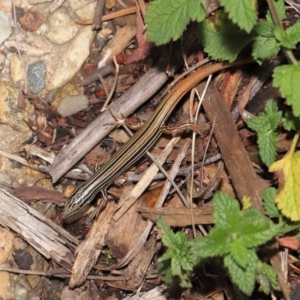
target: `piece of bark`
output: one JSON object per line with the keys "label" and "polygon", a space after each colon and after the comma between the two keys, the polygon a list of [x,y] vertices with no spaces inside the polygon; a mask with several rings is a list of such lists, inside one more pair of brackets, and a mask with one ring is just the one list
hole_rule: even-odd
{"label": "piece of bark", "polygon": [[[149,208],[145,206],[142,206],[137,209],[142,215],[143,217],[155,222],[157,221],[159,217],[163,217],[166,222],[169,226],[184,227],[192,225],[191,218],[191,209],[186,207],[178,208]],[[194,208],[193,210],[194,220],[194,224],[198,225],[199,224],[213,224],[213,207],[204,207],[202,208]]]}
{"label": "piece of bark", "polygon": [[[135,240],[134,245],[118,263],[110,269],[117,269],[122,268],[128,264],[137,254],[144,245],[152,228],[153,224],[149,219],[146,224],[141,224],[144,226],[143,231]],[[175,161],[169,173],[170,178],[174,180],[175,177],[178,172],[179,167],[186,153],[189,142],[188,141],[182,149]],[[166,197],[170,190],[171,184],[167,181],[165,184],[160,196],[157,201],[156,207],[161,207],[163,204]],[[128,201],[133,198],[135,199],[140,196],[137,194],[142,193],[141,188],[135,189],[141,182],[130,192],[133,193],[128,200],[123,199],[123,201]],[[165,160],[164,156],[167,148],[162,152],[162,155],[157,159],[160,164],[162,164],[162,159]],[[144,177],[148,178],[155,175],[154,169],[148,173],[148,176],[145,172]],[[158,170],[157,166],[154,163],[149,169],[148,167],[147,173],[151,168]],[[174,143],[175,138],[173,138],[170,144]],[[120,218],[115,218],[116,214],[114,217],[115,222]],[[151,177],[149,182],[144,188],[151,182]],[[125,216],[122,214],[123,218]],[[136,189],[134,193],[133,191]],[[132,196],[135,195],[135,197]]]}
{"label": "piece of bark", "polygon": [[30,187],[13,187],[14,195],[15,196],[25,202],[28,202],[38,200],[42,200],[48,202],[54,203],[59,206],[63,206],[66,202],[67,199],[60,192],[53,190],[49,190],[42,187],[37,186],[34,186]]}
{"label": "piece of bark", "polygon": [[115,35],[103,48],[101,52],[102,57],[98,64],[98,68],[100,68],[106,65],[111,62],[112,62],[113,58],[114,57],[120,54],[123,50],[131,41],[135,36],[136,34],[136,26],[128,25],[127,25],[117,31]]}
{"label": "piece of bark", "polygon": [[[211,123],[216,117],[217,123],[214,130],[214,134],[217,140],[225,164],[238,197],[240,200],[245,196],[250,197],[251,205],[262,213],[264,210],[262,205],[261,196],[262,190],[248,154],[247,153],[241,141],[232,117],[228,108],[213,83],[208,89],[203,105],[205,111]],[[203,87],[203,84],[198,85]]]}
{"label": "piece of bark", "polygon": [[115,209],[115,205],[109,201],[102,212],[99,214],[97,218],[94,222],[85,241],[82,242],[78,247],[76,253],[76,259],[74,265],[72,269],[72,276],[69,285],[71,289],[82,284],[86,279],[90,271],[96,262],[101,252],[102,247],[105,245],[106,236],[109,229],[111,220]]}
{"label": "piece of bark", "polygon": [[[111,131],[117,126],[116,122],[109,112],[110,111],[105,111],[95,120],[55,157],[50,174],[54,183],[62,176],[90,151],[93,148]],[[163,63],[158,63],[156,67],[152,68],[131,88],[122,96],[110,105],[111,109],[119,116],[126,117],[131,114],[142,104],[152,96],[167,81],[168,77],[163,70]]]}
{"label": "piece of bark", "polygon": [[123,275],[126,279],[126,281],[111,281],[107,282],[108,285],[124,290],[136,291],[141,285],[144,280],[149,266],[154,255],[156,251],[156,240],[154,236],[151,236],[147,242],[140,250],[125,270]]}
{"label": "piece of bark", "polygon": [[[147,220],[142,218],[140,214],[136,211],[140,204],[137,200],[127,211],[123,217],[116,221],[112,220],[110,225],[110,229],[107,238],[107,245],[113,257],[120,259],[126,255],[129,250],[133,248],[137,240],[143,232],[147,224]],[[128,187],[128,189],[125,188],[123,194],[129,193],[129,189],[133,187]]]}
{"label": "piece of bark", "polygon": [[32,208],[22,201],[6,191],[0,188],[0,224],[16,232],[26,241],[40,253],[48,259],[52,259],[60,265],[69,270],[71,270],[74,259],[74,255],[66,246],[66,244],[77,246],[78,240],[52,221]]}

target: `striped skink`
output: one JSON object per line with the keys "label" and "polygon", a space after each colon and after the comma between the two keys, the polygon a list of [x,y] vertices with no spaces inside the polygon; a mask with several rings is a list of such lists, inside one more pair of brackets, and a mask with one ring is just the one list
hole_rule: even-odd
{"label": "striped skink", "polygon": [[231,63],[217,63],[199,69],[184,79],[171,89],[171,91],[166,95],[153,113],[141,129],[122,146],[120,150],[113,155],[107,162],[105,162],[93,176],[83,184],[76,188],[69,198],[63,212],[66,223],[72,222],[80,217],[86,206],[95,198],[96,194],[101,191],[105,193],[106,189],[123,173],[151,148],[160,136],[162,132],[161,129],[164,123],[182,97],[191,89],[204,79],[210,75],[221,70],[250,62],[248,61],[238,61]]}

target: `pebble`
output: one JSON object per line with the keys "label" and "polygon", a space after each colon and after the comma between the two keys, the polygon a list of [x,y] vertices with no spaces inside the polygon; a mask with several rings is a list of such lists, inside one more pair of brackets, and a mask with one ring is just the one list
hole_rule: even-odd
{"label": "pebble", "polygon": [[18,98],[20,90],[12,86],[8,83],[0,82],[0,122],[7,124],[12,128],[20,132],[29,132],[30,130],[26,123],[23,120],[34,114],[34,109],[33,105],[26,100],[26,110],[20,109],[18,106]]}
{"label": "pebble", "polygon": [[63,7],[61,7],[51,14],[49,16],[47,21],[48,25],[48,30],[47,37],[51,43],[58,45],[60,45],[68,42],[77,34],[79,30],[79,26],[76,23],[71,17],[68,13],[68,11]]}
{"label": "pebble", "polygon": [[12,4],[11,0],[1,0],[0,3],[0,11],[2,11],[6,13],[11,13],[12,5]]}
{"label": "pebble", "polygon": [[[13,235],[8,229],[1,227],[0,230],[0,264],[2,264],[7,263],[7,262],[11,255],[13,247],[13,241],[14,237]],[[15,299],[13,296],[13,289],[14,281],[17,277],[10,277],[9,273],[7,272],[0,272],[0,295],[1,299]]]}
{"label": "pebble", "polygon": [[15,300],[28,300],[28,296],[29,292],[28,291],[20,282],[16,282],[15,286],[14,297]]}
{"label": "pebble", "polygon": [[45,86],[44,80],[47,72],[45,65],[43,62],[43,61],[40,60],[28,66],[28,78],[29,82],[30,90],[32,93],[36,94],[42,91]]}
{"label": "pebble", "polygon": [[21,87],[23,84],[25,79],[25,75],[23,67],[18,55],[17,54],[13,54],[10,59],[10,74],[13,81],[16,86]]}
{"label": "pebble", "polygon": [[86,0],[69,0],[68,2],[73,10],[80,19],[84,21],[89,21],[93,20],[96,4],[96,0],[95,2],[91,2],[88,4]]}
{"label": "pebble", "polygon": [[84,109],[88,108],[89,104],[88,98],[84,95],[75,95],[73,96],[68,96],[60,100],[57,110],[60,115],[65,117],[68,116],[72,115]]}
{"label": "pebble", "polygon": [[43,24],[44,18],[43,14],[39,11],[28,10],[24,15],[22,15],[19,19],[19,23],[21,27],[24,31],[30,31],[32,32],[38,30],[41,26]]}
{"label": "pebble", "polygon": [[1,27],[0,34],[0,47],[6,39],[11,35],[12,31],[11,21],[9,16],[2,11],[0,11],[0,29]]}
{"label": "pebble", "polygon": [[95,33],[92,29],[92,26],[86,26],[81,28],[75,38],[68,44],[68,48],[60,59],[58,64],[56,68],[50,77],[48,82],[46,88],[49,91],[60,88],[69,82],[80,69],[82,65],[89,55],[90,53],[90,47],[94,38]]}

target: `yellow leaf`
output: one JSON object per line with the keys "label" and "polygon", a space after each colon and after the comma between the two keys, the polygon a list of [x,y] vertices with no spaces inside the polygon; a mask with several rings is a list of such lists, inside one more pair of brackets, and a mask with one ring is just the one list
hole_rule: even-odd
{"label": "yellow leaf", "polygon": [[250,198],[251,197],[243,196],[242,201],[243,206],[243,210],[247,209],[251,207],[251,203]]}
{"label": "yellow leaf", "polygon": [[279,191],[277,194],[275,199],[282,214],[294,221],[300,220],[300,151],[293,153],[291,150],[285,157],[278,161],[272,164],[269,169],[270,172],[275,172],[278,178],[279,184]]}

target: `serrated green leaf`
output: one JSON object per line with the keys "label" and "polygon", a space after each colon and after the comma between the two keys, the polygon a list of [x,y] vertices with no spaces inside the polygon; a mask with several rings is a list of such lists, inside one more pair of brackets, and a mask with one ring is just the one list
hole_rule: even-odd
{"label": "serrated green leaf", "polygon": [[276,112],[278,113],[273,113],[269,115],[268,116],[269,121],[271,130],[276,130],[278,125],[281,120],[282,117],[281,112]]}
{"label": "serrated green leaf", "polygon": [[293,45],[293,48],[300,40],[300,24],[299,22],[286,29],[286,34],[288,35],[290,40]]}
{"label": "serrated green leaf", "polygon": [[[238,201],[234,199],[229,195],[223,192],[219,191],[218,191],[214,194],[213,198],[213,202],[214,208],[213,217],[215,226],[221,228],[225,229],[230,226],[235,227],[233,226],[239,227],[239,214],[240,212],[239,205]],[[232,225],[233,222],[236,225]]]}
{"label": "serrated green leaf", "polygon": [[249,128],[257,132],[258,140],[259,151],[262,161],[268,166],[274,162],[277,153],[276,150],[276,143],[278,138],[274,131],[277,127],[281,119],[281,114],[278,110],[276,102],[271,98],[266,104],[264,113],[260,113],[257,117],[245,120]]}
{"label": "serrated green leaf", "polygon": [[219,11],[214,15],[215,19],[206,20],[198,24],[198,35],[200,42],[204,48],[204,51],[208,53],[211,58],[218,60],[228,60],[231,62],[235,60],[243,48],[252,41],[253,37],[251,34],[247,34],[245,31],[241,30],[228,19],[224,12]]}
{"label": "serrated green leaf", "polygon": [[269,166],[274,162],[277,154],[277,150],[276,145],[278,139],[277,134],[271,131],[267,131],[265,132],[259,132],[258,135],[258,140],[259,153],[263,163]]}
{"label": "serrated green leaf", "polygon": [[177,259],[174,259],[173,257],[171,264],[171,271],[173,276],[177,275],[180,276],[181,274],[181,261]]}
{"label": "serrated green leaf", "polygon": [[293,65],[284,65],[276,67],[273,74],[273,85],[280,89],[281,95],[287,99],[287,104],[292,105],[293,111],[295,116],[300,116],[300,91],[298,87],[300,80],[300,67],[292,64]]}
{"label": "serrated green leaf", "polygon": [[273,218],[280,217],[280,213],[277,207],[275,202],[275,198],[277,191],[274,187],[269,187],[265,189],[262,196],[263,200],[263,204],[267,215],[271,218]]}
{"label": "serrated green leaf", "polygon": [[262,113],[255,117],[247,119],[246,118],[246,123],[248,127],[252,130],[256,132],[259,132],[269,130],[271,129],[270,126],[268,119],[264,113]]}
{"label": "serrated green leaf", "polygon": [[255,267],[257,259],[256,255],[253,250],[253,252],[248,252],[247,258],[248,262],[247,268],[243,268],[238,265],[230,254],[224,257],[224,265],[228,268],[229,272],[230,275],[233,281],[239,288],[244,293],[249,296],[251,295],[254,289],[255,281]]}
{"label": "serrated green leaf", "polygon": [[260,285],[260,290],[264,292],[265,294],[269,294],[271,287],[275,290],[278,290],[279,288],[277,280],[277,275],[275,271],[272,266],[269,265],[258,260],[256,268],[257,276],[257,280]]}
{"label": "serrated green leaf", "polygon": [[294,115],[292,111],[287,111],[285,114],[283,119],[282,120],[284,128],[289,131],[294,130],[296,130],[300,128],[300,118],[295,116]]}
{"label": "serrated green leaf", "polygon": [[260,64],[265,60],[275,55],[279,52],[280,48],[280,44],[278,43],[274,37],[266,38],[267,37],[257,36],[259,37],[255,37],[252,48],[252,55],[255,60]]}
{"label": "serrated green leaf", "polygon": [[244,245],[241,240],[237,238],[238,239],[233,240],[230,245],[230,253],[238,265],[243,268],[246,268],[247,264],[248,264],[247,259],[247,254],[248,250],[247,249]]}
{"label": "serrated green leaf", "polygon": [[256,15],[256,1],[254,0],[238,0],[240,1],[232,0],[220,0],[221,5],[224,6],[229,15],[230,19],[242,29],[249,33],[252,29],[253,27],[256,23],[257,16]]}
{"label": "serrated green leaf", "polygon": [[[273,114],[277,115],[279,113],[278,111],[278,107],[276,101],[273,99],[269,99],[266,103],[264,110],[267,116],[268,115],[273,115]],[[279,118],[278,123],[280,120],[281,114],[279,114]],[[277,127],[277,124],[276,125]]]}
{"label": "serrated green leaf", "polygon": [[262,22],[257,24],[254,29],[257,35],[262,37],[269,38],[274,37],[274,31],[275,27],[273,23],[271,22]]}
{"label": "serrated green leaf", "polygon": [[162,237],[163,242],[166,246],[170,247],[174,247],[176,243],[175,234],[166,223],[164,219],[160,218],[159,218],[157,222],[158,227],[161,228],[163,234]]}
{"label": "serrated green leaf", "polygon": [[[278,234],[281,228],[281,226],[277,225],[263,226],[259,226],[255,225],[257,226],[253,226],[254,228],[250,230],[255,230],[256,228],[256,232],[251,233],[243,234],[240,238],[244,245],[248,248],[260,246],[273,238]],[[249,229],[250,225],[248,226],[244,226],[245,229]]]}
{"label": "serrated green leaf", "polygon": [[[265,226],[269,224],[268,222],[262,213],[255,209],[251,207],[243,211],[242,222],[242,224],[249,224],[250,228],[251,228],[251,224],[253,224],[253,226]],[[254,230],[249,232],[255,232],[256,228],[251,229]]]}
{"label": "serrated green leaf", "polygon": [[187,24],[192,20],[200,22],[205,19],[205,11],[199,0],[156,0],[151,2],[147,9],[145,20],[147,27],[147,37],[149,41],[153,41],[158,45],[164,44],[168,42],[172,39],[177,40],[185,29]]}
{"label": "serrated green leaf", "polygon": [[273,268],[273,267],[265,263],[263,263],[264,267],[264,271],[268,278],[271,284],[271,287],[275,290],[280,290],[278,283],[277,277],[277,273],[276,272]]}
{"label": "serrated green leaf", "polygon": [[287,32],[282,29],[278,28],[275,28],[274,33],[274,35],[277,40],[281,45],[282,46],[287,48],[288,49],[293,49],[295,46],[295,44],[291,36],[288,35]]}
{"label": "serrated green leaf", "polygon": [[215,228],[215,226],[205,238],[199,238],[194,240],[191,247],[191,250],[194,255],[197,256],[197,261],[201,260],[204,258],[224,255],[225,254],[229,252],[230,238],[225,231],[221,228]]}

